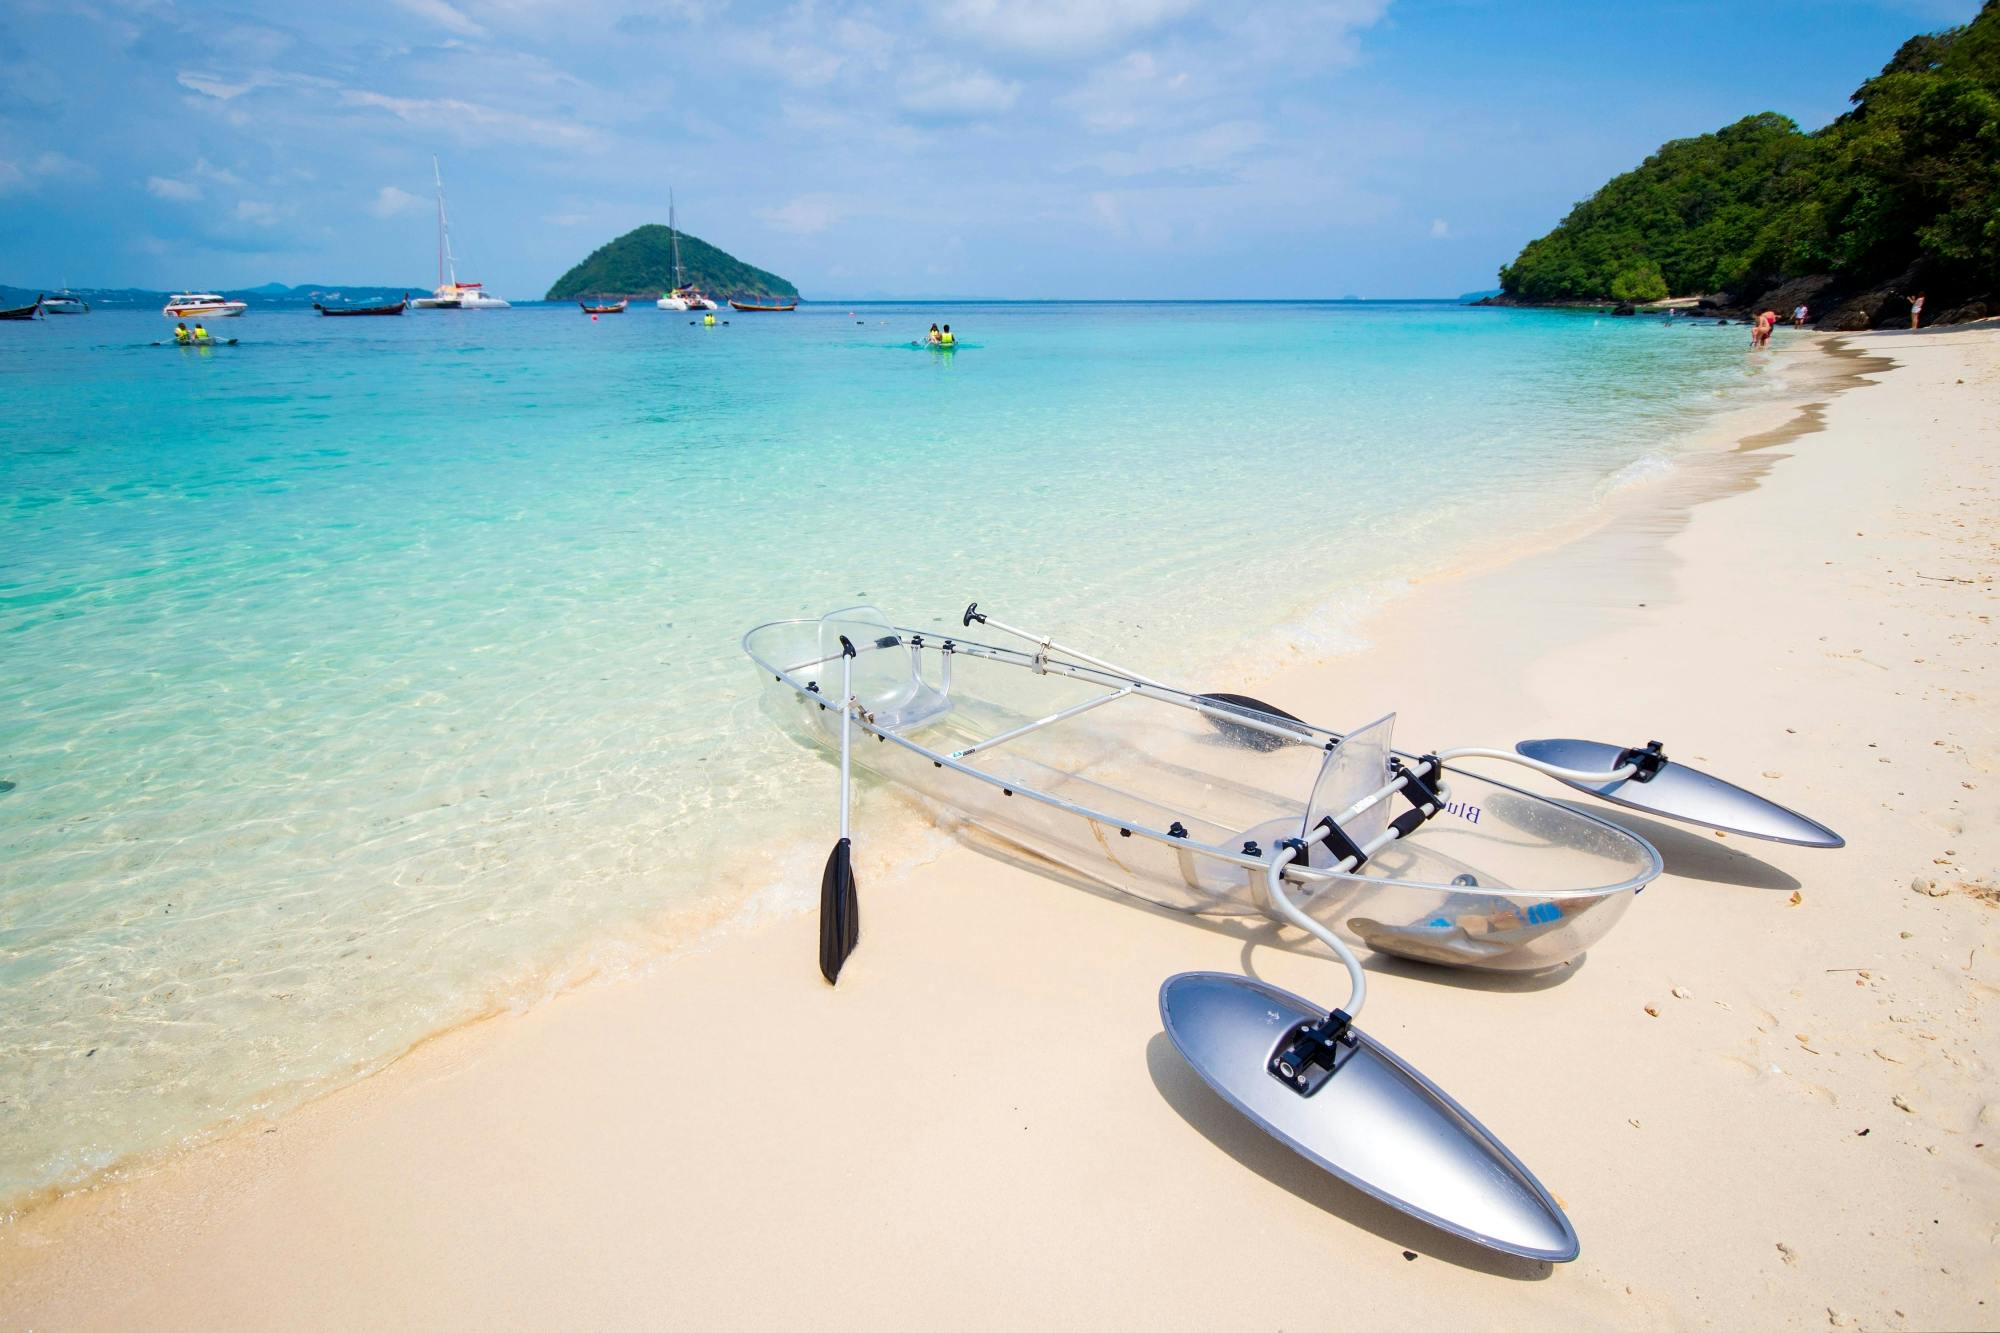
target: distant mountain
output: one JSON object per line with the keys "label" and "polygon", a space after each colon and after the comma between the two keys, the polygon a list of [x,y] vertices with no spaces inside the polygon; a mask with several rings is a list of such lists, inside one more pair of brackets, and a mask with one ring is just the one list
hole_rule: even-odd
{"label": "distant mountain", "polygon": [[[406,293],[426,293],[430,288],[422,283],[399,286],[372,284],[304,284],[293,286],[269,283],[249,289],[221,289],[221,295],[248,301],[253,307],[304,304],[316,301],[361,304],[392,302]],[[74,293],[95,307],[162,306],[171,293],[159,290],[126,288],[110,289],[87,287],[74,289]],[[26,304],[34,300],[38,292],[52,295],[61,289],[55,285],[33,288],[0,283],[0,306]]]}
{"label": "distant mountain", "polygon": [[[674,286],[673,239],[667,226],[647,223],[602,246],[556,281],[545,298],[554,301],[593,297],[652,299]],[[788,280],[744,262],[683,231],[678,241],[685,283],[716,299],[797,300],[800,293]]]}
{"label": "distant mountain", "polygon": [[1456,299],[1460,303],[1473,303],[1485,301],[1502,294],[1502,290],[1498,288],[1460,294]]}

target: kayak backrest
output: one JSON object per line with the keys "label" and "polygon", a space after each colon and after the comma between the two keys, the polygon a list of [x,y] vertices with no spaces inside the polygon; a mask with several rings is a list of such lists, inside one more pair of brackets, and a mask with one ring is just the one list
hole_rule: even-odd
{"label": "kayak backrest", "polygon": [[[1346,734],[1328,751],[1307,803],[1301,836],[1311,836],[1323,818],[1334,817],[1355,844],[1364,844],[1383,832],[1398,810],[1393,797],[1378,801],[1359,813],[1341,818],[1355,803],[1385,786],[1388,781],[1395,713]],[[1313,850],[1310,863],[1320,866],[1331,864],[1332,859],[1323,844]]]}
{"label": "kayak backrest", "polygon": [[829,613],[820,619],[820,653],[831,660],[821,667],[821,680],[838,689],[842,635],[852,643],[857,652],[851,668],[851,690],[862,708],[878,725],[894,731],[940,715],[950,707],[945,695],[921,680],[917,651],[909,646],[880,610],[864,604]]}

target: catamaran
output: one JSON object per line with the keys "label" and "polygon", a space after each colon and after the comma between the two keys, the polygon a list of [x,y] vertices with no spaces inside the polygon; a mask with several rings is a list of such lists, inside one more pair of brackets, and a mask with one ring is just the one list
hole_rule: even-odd
{"label": "catamaran", "polygon": [[462,283],[456,277],[454,256],[451,247],[444,191],[438,158],[434,155],[434,175],[436,179],[439,283],[432,297],[412,299],[409,303],[410,307],[424,309],[509,309],[510,303],[486,292],[481,283]]}
{"label": "catamaran", "polygon": [[[766,706],[801,739],[839,754],[840,829],[820,884],[820,971],[832,984],[860,938],[848,819],[850,768],[858,763],[910,791],[952,826],[1135,897],[1187,914],[1265,916],[1319,941],[1346,969],[1348,997],[1330,1009],[1246,976],[1201,971],[1169,977],[1158,994],[1163,1029],[1184,1060],[1226,1102],[1311,1165],[1422,1221],[1495,1250],[1551,1263],[1576,1258],[1580,1242],[1560,1203],[1494,1134],[1426,1077],[1354,1024],[1368,990],[1354,947],[1434,964],[1498,971],[1546,970],[1570,962],[1601,940],[1663,866],[1659,851],[1627,825],[1465,769],[1466,762],[1510,762],[1611,804],[1752,837],[1827,849],[1844,845],[1830,828],[1755,794],[1668,759],[1659,741],[1629,747],[1567,738],[1409,754],[1392,748],[1393,716],[1338,733],[1242,695],[1188,692],[981,612],[975,602],[941,629],[899,628],[870,606],[753,628],[742,645],[766,682]],[[992,631],[1027,647],[988,642]]]}
{"label": "catamaran", "polygon": [[672,191],[670,189],[670,215],[669,228],[672,244],[674,267],[674,288],[657,299],[656,306],[663,311],[717,310],[717,303],[694,288],[685,285],[678,243],[677,221]]}
{"label": "catamaran", "polygon": [[195,317],[204,318],[239,317],[247,310],[247,303],[236,300],[227,300],[217,293],[177,293],[170,297],[162,312],[165,317],[178,319]]}

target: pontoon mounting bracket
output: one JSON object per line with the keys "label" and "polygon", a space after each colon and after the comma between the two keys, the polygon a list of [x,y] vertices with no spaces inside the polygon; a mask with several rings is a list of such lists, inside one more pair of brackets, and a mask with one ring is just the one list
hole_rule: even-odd
{"label": "pontoon mounting bracket", "polygon": [[1627,748],[1619,754],[1613,768],[1622,768],[1629,763],[1637,770],[1629,780],[1642,783],[1648,782],[1659,773],[1667,761],[1662,741],[1652,740],[1643,747]]}
{"label": "pontoon mounting bracket", "polygon": [[1337,1072],[1344,1053],[1358,1048],[1359,1039],[1352,1029],[1352,1018],[1346,1011],[1335,1008],[1325,1018],[1295,1025],[1285,1033],[1267,1067],[1269,1073],[1298,1096],[1310,1097]]}

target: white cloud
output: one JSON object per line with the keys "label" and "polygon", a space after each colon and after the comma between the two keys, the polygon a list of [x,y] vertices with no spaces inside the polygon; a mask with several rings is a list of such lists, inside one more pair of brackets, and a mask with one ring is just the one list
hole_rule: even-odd
{"label": "white cloud", "polygon": [[1157,56],[1147,51],[1133,51],[1092,72],[1080,88],[1063,99],[1063,104],[1075,110],[1088,128],[1102,134],[1156,125],[1175,103],[1185,102],[1194,84],[1186,70],[1167,68]]}
{"label": "white cloud", "polygon": [[240,186],[244,184],[242,178],[228,170],[210,163],[207,159],[198,157],[193,168],[193,174],[204,179],[227,186]]}
{"label": "white cloud", "polygon": [[176,202],[191,202],[199,200],[203,195],[199,187],[189,182],[155,175],[148,178],[146,184],[148,192],[160,199]]}
{"label": "white cloud", "polygon": [[1443,239],[1450,235],[1450,229],[1447,220],[1442,218],[1436,218],[1429,225],[1429,235],[1434,238]]}
{"label": "white cloud", "polygon": [[230,101],[256,88],[260,84],[254,78],[248,81],[232,81],[220,75],[203,71],[183,70],[178,72],[177,82],[183,87],[221,101]]}
{"label": "white cloud", "polygon": [[45,151],[22,161],[0,159],[0,195],[34,190],[51,177],[64,177],[66,183],[73,184],[97,179],[97,172],[88,165],[54,151]]}
{"label": "white cloud", "polygon": [[248,200],[238,201],[234,214],[237,220],[265,227],[274,226],[279,221],[279,211],[277,207],[267,202]]}
{"label": "white cloud", "polygon": [[547,145],[573,147],[596,140],[596,132],[572,121],[540,118],[454,98],[407,98],[358,89],[343,89],[339,97],[343,105],[382,110],[408,123],[449,131],[466,140],[511,142],[526,139]]}
{"label": "white cloud", "polygon": [[1071,57],[1090,53],[1164,25],[1194,9],[1196,0],[953,0],[942,8],[942,26],[953,34],[967,34],[994,45],[1027,54],[1054,57]]}
{"label": "white cloud", "polygon": [[824,231],[850,215],[851,210],[845,201],[831,194],[819,193],[798,196],[775,208],[759,210],[757,216],[777,229],[797,234],[814,234]]}
{"label": "white cloud", "polygon": [[1267,142],[1268,132],[1262,124],[1248,119],[1222,122],[1191,134],[1150,137],[1139,148],[1102,153],[1092,163],[1108,175],[1124,178],[1156,174],[1217,171],[1248,156]]}
{"label": "white cloud", "polygon": [[912,68],[903,79],[899,101],[904,109],[919,116],[934,119],[975,119],[1008,111],[1016,104],[1021,86],[982,70],[950,64],[931,62]]}
{"label": "white cloud", "polygon": [[398,5],[406,11],[435,25],[462,36],[483,36],[486,30],[446,0],[394,0]]}
{"label": "white cloud", "polygon": [[422,198],[392,185],[384,185],[378,192],[368,210],[374,217],[387,219],[420,208],[425,202]]}

